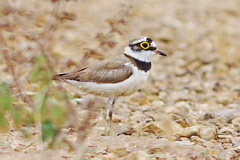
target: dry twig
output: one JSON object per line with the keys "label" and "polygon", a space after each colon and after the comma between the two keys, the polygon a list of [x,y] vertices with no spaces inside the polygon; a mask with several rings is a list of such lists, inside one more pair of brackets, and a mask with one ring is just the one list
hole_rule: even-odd
{"label": "dry twig", "polygon": [[10,54],[9,55],[9,50],[7,48],[7,44],[2,34],[1,29],[0,27],[0,49],[2,52],[4,60],[5,59],[8,69],[12,75],[13,77],[13,79],[18,90],[20,94],[22,99],[23,99],[23,101],[29,105],[29,107],[33,108],[33,103],[27,94],[25,94],[23,88],[22,90],[22,86],[21,86],[18,78],[15,72],[14,66],[13,66]]}

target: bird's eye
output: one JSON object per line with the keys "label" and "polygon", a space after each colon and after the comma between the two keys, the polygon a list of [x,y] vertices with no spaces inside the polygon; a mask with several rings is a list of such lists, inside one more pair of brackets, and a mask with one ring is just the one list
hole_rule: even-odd
{"label": "bird's eye", "polygon": [[141,48],[144,49],[148,49],[150,46],[151,45],[147,42],[144,42],[140,43]]}

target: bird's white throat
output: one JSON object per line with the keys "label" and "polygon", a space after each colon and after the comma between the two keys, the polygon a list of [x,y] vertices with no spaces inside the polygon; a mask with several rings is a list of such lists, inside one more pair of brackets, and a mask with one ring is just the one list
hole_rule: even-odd
{"label": "bird's white throat", "polygon": [[144,50],[140,51],[136,51],[130,50],[132,49],[128,46],[126,47],[125,48],[124,54],[125,52],[125,54],[130,56],[141,61],[146,62],[151,62],[152,57],[156,54],[152,51],[148,50],[149,51]]}

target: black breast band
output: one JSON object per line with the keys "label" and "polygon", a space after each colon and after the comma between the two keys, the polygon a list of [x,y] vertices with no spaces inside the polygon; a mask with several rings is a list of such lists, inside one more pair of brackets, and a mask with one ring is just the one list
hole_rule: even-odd
{"label": "black breast band", "polygon": [[134,63],[135,62],[138,69],[146,72],[150,70],[151,68],[151,62],[145,62],[134,58],[130,56],[125,54],[125,56],[129,57],[129,58],[133,59]]}

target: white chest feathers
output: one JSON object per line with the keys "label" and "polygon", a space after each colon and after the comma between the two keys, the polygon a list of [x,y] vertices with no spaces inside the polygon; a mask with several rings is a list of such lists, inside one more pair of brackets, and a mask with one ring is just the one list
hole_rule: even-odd
{"label": "white chest feathers", "polygon": [[130,77],[123,81],[116,83],[105,83],[85,82],[78,82],[70,80],[67,81],[76,86],[76,85],[83,90],[87,92],[99,95],[106,96],[111,96],[109,95],[118,96],[125,96],[130,95],[135,92],[142,88],[146,83],[149,76],[149,71],[145,72],[140,70],[135,66],[129,63],[124,64],[132,67],[133,73]]}

